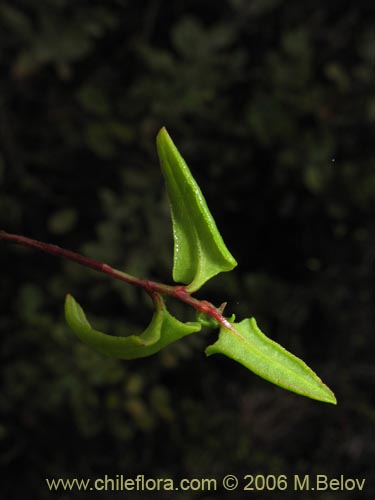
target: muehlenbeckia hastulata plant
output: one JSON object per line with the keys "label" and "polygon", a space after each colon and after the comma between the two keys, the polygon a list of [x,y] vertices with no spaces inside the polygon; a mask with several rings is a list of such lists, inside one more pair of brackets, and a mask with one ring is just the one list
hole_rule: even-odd
{"label": "muehlenbeckia hastulata plant", "polygon": [[[201,191],[189,169],[166,130],[162,128],[157,136],[157,148],[169,198],[172,218],[174,242],[173,280],[180,284],[168,285],[138,278],[113,268],[108,265],[53,245],[37,241],[29,238],[0,231],[0,238],[24,245],[38,248],[46,252],[61,256],[107,274],[112,277],[142,288],[152,299],[154,312],[150,323],[142,334],[118,337],[95,330],[90,324],[82,308],[71,295],[67,295],[65,303],[65,315],[67,323],[80,339],[99,353],[123,359],[133,359],[149,356],[156,353],[173,342],[201,330],[202,325],[219,329],[219,336],[215,343],[205,348],[207,356],[219,353],[231,358],[265,379],[285,389],[316,400],[336,404],[336,399],[333,393],[303,361],[263,334],[253,317],[236,322],[234,316],[228,318],[223,315],[225,303],[217,307],[207,301],[197,299],[192,295],[211,278],[219,273],[231,270],[238,264],[227,248],[219,232]],[[168,296],[180,300],[197,310],[197,322],[181,322],[168,312],[162,296]]]}

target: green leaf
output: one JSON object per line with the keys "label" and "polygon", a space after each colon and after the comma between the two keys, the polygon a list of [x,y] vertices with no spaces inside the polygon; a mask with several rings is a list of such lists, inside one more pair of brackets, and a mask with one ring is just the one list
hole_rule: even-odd
{"label": "green leaf", "polygon": [[227,248],[219,232],[201,191],[184,160],[177,149],[165,128],[162,128],[157,137],[157,148],[170,202],[173,226],[174,246],[173,280],[187,284],[190,292],[197,290],[208,280],[220,272],[229,271],[236,267],[237,263]]}
{"label": "green leaf", "polygon": [[206,355],[218,353],[225,355],[240,363],[261,377],[285,389],[310,398],[329,403],[336,404],[336,399],[333,393],[321,380],[304,362],[264,335],[258,327],[255,318],[243,320],[239,323],[233,323],[234,331],[222,327],[217,341],[206,349]]}
{"label": "green leaf", "polygon": [[71,295],[67,295],[65,303],[65,315],[67,323],[81,340],[99,353],[118,358],[125,359],[134,359],[149,356],[157,352],[171,343],[176,341],[185,336],[200,330],[202,326],[198,323],[182,323],[169,314],[161,297],[157,296],[154,301],[155,309],[151,322],[144,332],[140,335],[133,335],[126,337],[121,337],[109,335],[93,329],[88,321],[82,308]]}

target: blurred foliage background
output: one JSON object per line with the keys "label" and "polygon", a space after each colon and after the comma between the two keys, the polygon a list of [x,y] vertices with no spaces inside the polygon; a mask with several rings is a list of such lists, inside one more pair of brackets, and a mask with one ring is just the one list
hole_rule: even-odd
{"label": "blurred foliage background", "polygon": [[[90,477],[144,474],[149,477],[222,477],[226,474],[323,474],[367,479],[365,491],[355,498],[370,496],[374,478],[374,352],[372,343],[374,331],[374,195],[375,53],[374,8],[365,1],[306,2],[275,0],[176,1],[82,0],[2,0],[0,8],[0,228],[76,250],[137,275],[169,282],[171,273],[172,243],[169,210],[154,145],[157,130],[165,124],[200,184],[226,242],[239,263],[237,270],[211,280],[199,294],[218,304],[226,299],[228,313],[235,312],[238,318],[254,315],[265,333],[305,360],[337,394],[337,408],[290,394],[254,376],[244,368],[219,356],[206,359],[202,350],[215,339],[212,333],[189,337],[150,359],[128,362],[103,358],[79,343],[63,321],[63,299],[70,291],[88,312],[95,326],[117,335],[141,330],[152,315],[148,301],[139,291],[71,263],[1,242],[0,329],[1,333],[0,452],[1,498],[73,498],[84,493],[48,492],[45,477]],[[188,492],[179,499],[220,498],[222,493]],[[352,493],[323,492],[320,499],[353,498]],[[317,492],[299,492],[294,498],[317,499]],[[191,314],[177,304],[175,313],[184,320]],[[113,492],[101,493],[98,498],[114,498]],[[284,494],[275,491],[266,498],[278,498]],[[133,492],[128,498],[141,498],[144,494]],[[239,490],[229,498],[243,498]]]}

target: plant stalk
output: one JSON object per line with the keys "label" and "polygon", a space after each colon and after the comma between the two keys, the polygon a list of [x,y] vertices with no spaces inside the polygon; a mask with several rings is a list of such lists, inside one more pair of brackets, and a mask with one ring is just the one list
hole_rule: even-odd
{"label": "plant stalk", "polygon": [[110,276],[111,277],[141,288],[147,293],[153,297],[156,293],[164,294],[179,300],[189,305],[195,309],[212,317],[225,328],[237,333],[233,326],[222,314],[222,309],[216,307],[211,303],[205,300],[199,300],[192,296],[187,290],[185,285],[178,285],[174,286],[148,280],[138,278],[118,270],[104,263],[69,250],[60,247],[56,245],[43,242],[23,236],[0,230],[0,239],[28,247],[36,248],[44,252],[67,259]]}

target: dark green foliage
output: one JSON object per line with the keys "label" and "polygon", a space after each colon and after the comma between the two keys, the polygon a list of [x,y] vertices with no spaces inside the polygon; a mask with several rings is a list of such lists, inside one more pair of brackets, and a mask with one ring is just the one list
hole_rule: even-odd
{"label": "dark green foliage", "polygon": [[[44,483],[44,477],[93,477],[115,473],[176,477],[221,476],[230,473],[319,473],[365,477],[371,482],[373,407],[370,400],[373,365],[371,318],[371,291],[374,234],[369,222],[375,199],[373,132],[375,117],[373,20],[365,2],[298,2],[229,0],[222,2],[152,2],[40,0],[1,1],[0,14],[0,227],[81,251],[131,273],[168,282],[172,258],[172,241],[168,208],[154,147],[154,137],[161,126],[166,125],[192,166],[223,236],[240,265],[237,271],[213,279],[204,288],[212,303],[226,298],[239,318],[252,315],[275,341],[288,338],[287,348],[305,360],[333,387],[340,403],[337,408],[322,407],[259,381],[225,359],[199,357],[206,341],[194,335],[162,352],[158,357],[128,363],[102,358],[77,342],[64,325],[61,300],[69,290],[91,311],[101,310],[93,320],[99,329],[117,334],[144,329],[153,312],[146,317],[143,294],[72,264],[1,244],[0,329],[2,341],[1,357],[0,430],[2,478],[1,498],[52,498]],[[352,498],[349,494],[332,492],[326,498]],[[186,372],[196,374],[194,382],[184,386]],[[202,493],[190,493],[181,498],[202,498]],[[243,498],[238,491],[230,498]]]}

